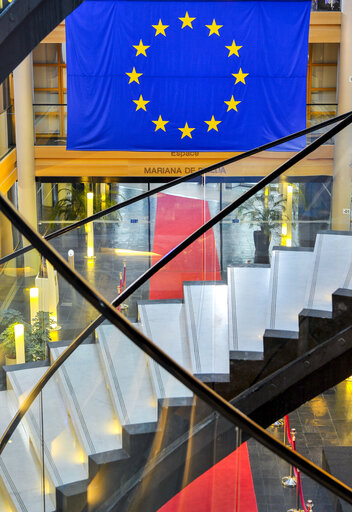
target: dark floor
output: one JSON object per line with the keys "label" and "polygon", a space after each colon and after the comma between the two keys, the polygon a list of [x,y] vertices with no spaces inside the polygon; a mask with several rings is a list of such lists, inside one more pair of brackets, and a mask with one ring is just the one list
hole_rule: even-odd
{"label": "dark floor", "polygon": [[[290,426],[296,428],[296,437],[297,451],[322,468],[322,451],[325,446],[352,446],[352,431],[351,427],[352,411],[352,382],[344,381],[337,386],[308,402],[289,415]],[[285,488],[281,483],[281,478],[290,474],[289,465],[253,440],[249,440],[248,445],[254,484],[258,507],[258,512],[286,511],[296,506],[296,489]],[[312,499],[315,506],[314,511],[319,512],[330,512],[334,510],[332,498],[326,490],[302,474],[302,485],[305,501]],[[283,442],[284,438],[284,427],[276,428],[272,426],[267,430]],[[346,475],[346,479],[351,476]]]}

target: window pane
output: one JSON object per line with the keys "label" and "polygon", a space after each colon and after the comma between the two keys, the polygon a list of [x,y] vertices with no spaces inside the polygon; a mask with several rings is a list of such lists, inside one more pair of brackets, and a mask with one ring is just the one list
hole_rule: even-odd
{"label": "window pane", "polygon": [[317,106],[312,106],[310,107],[311,115],[312,117],[329,116],[335,116],[336,114],[337,107],[333,105],[315,105]]}
{"label": "window pane", "polygon": [[311,99],[312,99],[311,103],[315,104],[324,103],[336,103],[336,93],[334,90],[333,92],[329,91],[312,91]]}
{"label": "window pane", "polygon": [[51,43],[46,44],[42,43],[37,46],[33,51],[33,63],[57,63],[57,44]]}
{"label": "window pane", "polygon": [[66,64],[66,43],[62,43],[61,46],[61,62],[65,64]]}
{"label": "window pane", "polygon": [[42,105],[49,104],[58,104],[59,100],[58,93],[56,92],[37,92],[35,91],[34,95],[36,104],[44,104]]}
{"label": "window pane", "polygon": [[59,134],[59,119],[58,112],[47,111],[42,113],[35,113],[35,129],[36,135],[41,134]]}
{"label": "window pane", "polygon": [[328,87],[326,88],[336,87],[337,73],[337,66],[324,66],[314,67],[313,65],[312,72],[312,87],[315,88]]}
{"label": "window pane", "polygon": [[58,67],[38,67],[34,66],[33,70],[34,76],[34,88],[58,88]]}
{"label": "window pane", "polygon": [[320,43],[316,44],[313,44],[313,50],[312,63],[337,63],[338,57],[338,51],[339,45],[334,43]]}
{"label": "window pane", "polygon": [[67,89],[67,70],[66,68],[62,68],[63,76],[63,88],[66,89]]}

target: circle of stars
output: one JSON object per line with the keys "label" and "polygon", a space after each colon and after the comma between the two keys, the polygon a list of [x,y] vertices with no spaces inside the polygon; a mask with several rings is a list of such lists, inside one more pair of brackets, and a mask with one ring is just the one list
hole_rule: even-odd
{"label": "circle of stars", "polygon": [[[178,18],[182,23],[181,30],[185,29],[189,30],[194,28],[192,24],[196,21],[196,17],[191,17],[187,10],[184,16]],[[223,25],[218,24],[214,18],[211,24],[204,26],[209,30],[208,37],[216,36],[220,37],[220,31]],[[155,31],[155,37],[161,35],[166,37],[166,32],[170,25],[163,24],[160,18],[158,23],[152,26]],[[147,50],[152,46],[143,44],[142,38],[138,44],[132,46],[136,51],[136,58],[140,55],[147,57]],[[237,73],[231,73],[235,80],[235,85],[241,83],[246,85],[246,78],[250,73],[244,73],[241,66]],[[237,45],[234,39],[231,44],[224,46],[229,51],[228,58],[232,56],[239,57],[239,50],[244,46]],[[212,130],[219,132],[218,126],[222,121],[218,120],[212,115],[210,120],[203,121],[207,126],[207,132]],[[192,138],[192,132],[197,128],[190,127],[186,121],[184,127],[177,127],[181,134],[181,140],[186,137]],[[141,93],[138,99],[131,100],[136,104],[136,111],[141,110],[147,111],[146,105],[151,102],[143,98]],[[169,121],[162,118],[160,113],[158,120],[152,120],[155,126],[155,132],[159,130],[166,132],[166,125]],[[136,83],[140,85],[139,79],[143,74],[136,71],[134,66],[132,71],[125,74],[130,78],[128,84]],[[233,94],[230,99],[223,102],[228,106],[226,112],[233,110],[238,113],[237,107],[242,101],[236,101]]]}

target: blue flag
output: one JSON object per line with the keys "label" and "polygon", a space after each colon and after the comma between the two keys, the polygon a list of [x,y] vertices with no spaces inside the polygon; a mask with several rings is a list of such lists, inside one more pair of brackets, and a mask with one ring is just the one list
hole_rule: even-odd
{"label": "blue flag", "polygon": [[[306,123],[306,88],[310,0],[165,1],[94,0],[85,2],[66,20],[67,42],[68,133],[67,148],[76,150],[237,151],[247,150],[304,128]],[[293,141],[281,149],[297,149],[297,142]]]}

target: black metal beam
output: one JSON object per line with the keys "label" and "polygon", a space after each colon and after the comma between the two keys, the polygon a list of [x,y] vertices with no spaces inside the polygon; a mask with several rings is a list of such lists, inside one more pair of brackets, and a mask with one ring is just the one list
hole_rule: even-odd
{"label": "black metal beam", "polygon": [[[230,454],[237,445],[234,427],[214,413],[207,414],[197,423],[189,426],[188,436],[182,435],[154,457],[148,460],[147,466],[143,466],[132,478],[110,495],[99,511],[125,510],[124,506],[132,500],[136,511],[140,509],[142,502],[145,510],[157,510],[174,495],[224,457]],[[282,417],[336,384],[351,374],[352,362],[352,327],[349,327],[247,390],[230,402],[265,429],[277,419]],[[185,476],[182,465],[190,446],[192,447],[192,465],[187,471],[187,480],[177,481],[180,474]],[[239,442],[247,441],[249,437],[245,434]],[[143,478],[149,484],[144,486]],[[127,505],[126,510],[132,510]]]}
{"label": "black metal beam", "polygon": [[281,417],[296,409],[302,404],[341,382],[351,374],[352,362],[352,327],[350,326],[282,368],[246,390],[231,401],[232,404],[265,428]]}
{"label": "black metal beam", "polygon": [[77,7],[81,4],[83,0],[13,0],[13,2],[5,9],[0,13],[0,84],[36,46],[62,21]]}
{"label": "black metal beam", "polygon": [[[183,368],[140,332],[126,319],[101,295],[97,292],[76,272],[67,263],[26,221],[10,202],[7,198],[0,194],[0,209],[13,224],[34,246],[80,294],[108,320],[140,348],[188,388],[223,418],[239,428],[280,457],[301,470],[314,480],[352,505],[352,489],[324,471],[304,457],[288,448],[240,411]],[[4,449],[13,433],[29,408],[47,382],[70,353],[70,347],[68,347],[46,372],[24,400],[0,440],[0,454]],[[344,124],[347,120],[340,122],[341,128]]]}

